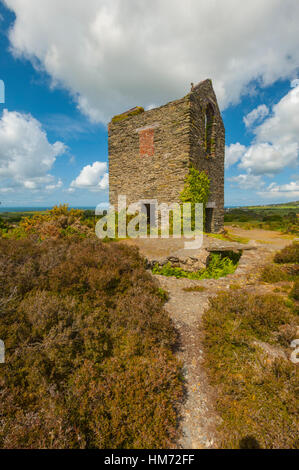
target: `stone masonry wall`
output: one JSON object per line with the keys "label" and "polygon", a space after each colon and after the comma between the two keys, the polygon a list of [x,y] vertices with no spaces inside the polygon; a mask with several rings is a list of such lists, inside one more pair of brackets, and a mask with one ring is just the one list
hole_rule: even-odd
{"label": "stone masonry wall", "polygon": [[[224,160],[225,138],[225,130],[214,91],[212,85],[211,80],[206,80],[194,87],[190,95],[191,110],[190,135],[190,160],[193,166],[200,171],[206,171],[210,179],[211,183],[210,188],[211,192],[209,202],[215,204],[213,211],[212,232],[218,232],[223,228],[224,208]],[[210,123],[206,121],[205,115],[207,111],[214,116],[210,116]],[[206,145],[207,136],[210,140],[210,145]]]}
{"label": "stone masonry wall", "polygon": [[110,203],[117,206],[117,198],[119,194],[126,195],[128,204],[143,199],[156,199],[160,202],[178,202],[180,193],[184,185],[184,179],[188,171],[188,166],[190,150],[189,127],[190,119],[190,105],[188,97],[178,100],[115,123],[111,122],[109,126],[109,171]]}
{"label": "stone masonry wall", "polygon": [[118,122],[111,122],[108,129],[109,137],[109,181],[110,201],[117,209],[117,195],[126,195],[128,204],[142,200],[156,199],[159,203],[179,202],[179,197],[184,185],[184,179],[188,172],[189,165],[192,164],[200,171],[206,170],[211,180],[211,191],[210,202],[214,204],[212,226],[212,232],[218,232],[223,226],[224,184],[224,155],[225,135],[224,128],[211,80],[205,80],[192,89],[190,93],[183,98],[169,103],[165,105],[122,120]]}

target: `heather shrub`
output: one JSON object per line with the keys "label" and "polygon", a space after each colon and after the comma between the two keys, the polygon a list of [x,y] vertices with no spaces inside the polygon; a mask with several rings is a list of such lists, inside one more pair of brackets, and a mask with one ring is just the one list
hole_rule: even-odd
{"label": "heather shrub", "polygon": [[280,251],[275,255],[274,260],[277,263],[299,263],[299,243],[297,242],[293,242],[292,244],[287,246]]}
{"label": "heather shrub", "polygon": [[295,279],[293,278],[299,277],[299,264],[286,264],[288,265],[284,265],[284,268],[290,277],[290,278]]}
{"label": "heather shrub", "polygon": [[144,268],[143,261],[134,249],[118,244],[103,244],[96,239],[74,240],[49,240],[38,243],[28,240],[0,240],[0,336],[6,347],[6,363],[0,366],[0,448],[158,448],[171,446],[176,435],[177,421],[176,405],[182,394],[179,366],[171,350],[176,340],[176,333],[170,319],[163,308],[165,297]]}
{"label": "heather shrub", "polygon": [[293,287],[291,291],[290,296],[297,301],[299,301],[299,280],[297,279],[294,283]]}
{"label": "heather shrub", "polygon": [[299,443],[297,433],[297,402],[296,396],[298,384],[296,366],[287,358],[290,353],[288,341],[293,339],[298,319],[286,305],[282,298],[272,295],[255,295],[242,290],[233,293],[222,293],[210,300],[210,306],[203,316],[205,356],[205,364],[210,380],[216,391],[216,408],[222,419],[218,429],[219,447],[230,448],[297,448]]}
{"label": "heather shrub", "polygon": [[260,280],[264,282],[270,283],[274,283],[288,280],[289,277],[286,271],[282,268],[274,264],[268,263],[263,269],[261,273]]}

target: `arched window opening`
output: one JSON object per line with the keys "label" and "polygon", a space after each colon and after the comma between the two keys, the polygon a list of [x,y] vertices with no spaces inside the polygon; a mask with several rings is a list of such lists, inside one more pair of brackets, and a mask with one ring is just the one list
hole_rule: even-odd
{"label": "arched window opening", "polygon": [[213,108],[211,104],[208,104],[205,111],[204,121],[205,137],[205,151],[207,156],[209,156],[213,154],[215,141],[214,134],[214,112]]}

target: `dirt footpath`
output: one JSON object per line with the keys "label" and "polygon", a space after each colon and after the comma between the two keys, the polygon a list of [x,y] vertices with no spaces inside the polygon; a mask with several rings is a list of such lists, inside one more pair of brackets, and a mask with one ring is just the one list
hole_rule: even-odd
{"label": "dirt footpath", "polygon": [[251,242],[255,242],[259,244],[267,244],[271,245],[277,249],[281,249],[282,248],[291,242],[294,237],[289,235],[283,235],[279,232],[260,229],[254,229],[248,230],[237,227],[231,226],[227,226],[224,228],[232,234],[237,236],[242,237],[248,238]]}
{"label": "dirt footpath", "polygon": [[[291,239],[276,232],[261,230],[247,230],[229,227],[229,231],[235,235],[251,240],[248,244],[233,243],[204,236],[204,247],[210,249],[240,249],[244,250],[238,266],[235,273],[217,280],[211,279],[201,280],[179,279],[157,275],[155,276],[161,287],[169,293],[169,299],[165,307],[179,332],[180,342],[177,354],[183,365],[183,372],[185,380],[186,396],[180,411],[181,421],[181,435],[177,444],[178,448],[191,449],[213,448],[217,446],[216,427],[220,420],[214,409],[214,392],[208,382],[205,370],[203,366],[203,350],[201,332],[201,321],[203,313],[208,306],[210,297],[214,296],[221,291],[229,290],[231,284],[237,284],[241,287],[248,286],[248,290],[261,291],[268,288],[257,281],[261,267],[273,257],[274,252],[291,243]],[[142,255],[150,259],[158,259],[184,252],[184,240],[172,239],[137,239],[123,241],[127,244],[138,246]],[[204,289],[199,292],[187,292],[182,289],[200,285]]]}

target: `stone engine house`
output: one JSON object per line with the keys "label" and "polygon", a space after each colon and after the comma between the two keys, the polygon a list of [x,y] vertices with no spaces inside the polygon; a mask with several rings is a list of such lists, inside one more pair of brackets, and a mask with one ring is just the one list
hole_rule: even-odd
{"label": "stone engine house", "polygon": [[108,127],[109,145],[109,179],[110,203],[117,207],[118,195],[127,195],[127,205],[141,200],[150,215],[155,201],[167,203],[180,202],[180,194],[184,186],[184,180],[191,164],[200,171],[205,171],[210,179],[210,197],[206,209],[206,225],[205,230],[209,232],[219,232],[223,226],[224,204],[224,164],[225,130],[211,80],[207,79],[192,87],[190,93],[184,97],[153,109],[144,112],[142,108],[135,108],[113,118]]}

